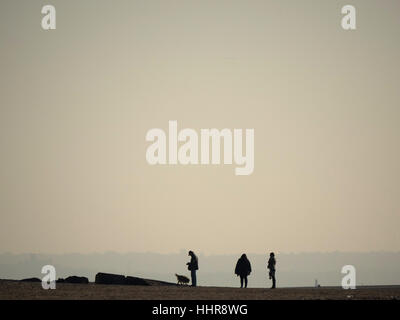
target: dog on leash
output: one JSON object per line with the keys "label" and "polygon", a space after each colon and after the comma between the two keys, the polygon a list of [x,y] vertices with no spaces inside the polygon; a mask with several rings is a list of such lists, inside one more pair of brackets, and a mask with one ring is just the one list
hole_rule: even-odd
{"label": "dog on leash", "polygon": [[176,275],[178,281],[177,284],[180,285],[188,285],[190,281],[190,279],[183,275],[181,275],[175,274],[175,277]]}

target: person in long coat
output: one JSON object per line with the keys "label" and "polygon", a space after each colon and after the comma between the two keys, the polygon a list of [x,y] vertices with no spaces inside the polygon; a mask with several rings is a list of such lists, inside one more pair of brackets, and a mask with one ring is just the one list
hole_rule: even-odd
{"label": "person in long coat", "polygon": [[240,277],[241,288],[243,288],[243,284],[245,288],[247,288],[248,280],[247,278],[250,274],[252,270],[251,271],[251,266],[250,262],[247,258],[246,254],[242,254],[242,255],[238,260],[235,269],[235,274]]}
{"label": "person in long coat", "polygon": [[195,287],[197,286],[197,281],[196,272],[199,268],[198,267],[198,259],[194,252],[193,251],[189,251],[188,255],[191,257],[191,261],[187,263],[188,267],[188,270],[192,272],[191,273],[192,286]]}
{"label": "person in long coat", "polygon": [[276,261],[275,256],[273,252],[270,253],[270,258],[269,258],[267,267],[269,270],[269,279],[273,280],[272,281],[272,285],[271,289],[275,289],[276,287],[276,281],[275,274],[276,270],[275,265],[276,267]]}

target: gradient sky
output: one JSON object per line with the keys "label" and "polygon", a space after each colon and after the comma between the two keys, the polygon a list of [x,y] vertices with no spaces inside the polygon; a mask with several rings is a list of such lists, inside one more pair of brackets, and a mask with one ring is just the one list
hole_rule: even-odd
{"label": "gradient sky", "polygon": [[[0,9],[0,252],[74,252],[135,251],[176,252],[183,248],[205,253],[344,251],[400,250],[400,125],[400,61],[400,1],[239,1],[235,0],[63,1],[21,1],[1,0]],[[168,129],[168,120],[178,120],[178,128],[255,128],[255,170],[251,176],[234,176],[234,165],[198,166],[149,166],[146,161],[146,132],[152,128]],[[44,32],[41,27],[41,6],[50,3],[57,9],[57,30]],[[341,27],[341,6],[353,4],[357,10],[357,31],[344,31]]]}

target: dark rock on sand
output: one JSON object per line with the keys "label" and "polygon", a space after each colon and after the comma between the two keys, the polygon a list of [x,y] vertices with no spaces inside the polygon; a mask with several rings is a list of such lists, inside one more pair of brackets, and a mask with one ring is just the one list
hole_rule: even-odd
{"label": "dark rock on sand", "polygon": [[125,279],[125,284],[130,285],[136,285],[149,286],[150,284],[144,279],[136,277],[128,276]]}
{"label": "dark rock on sand", "polygon": [[105,273],[98,273],[95,278],[95,284],[105,284],[122,285],[126,285],[149,286],[176,286],[176,284],[162,281],[153,280],[145,279],[137,277],[129,276],[125,277],[124,275],[111,274]]}
{"label": "dark rock on sand", "polygon": [[88,278],[84,277],[74,276],[69,276],[71,277],[67,277],[64,281],[66,283],[83,284],[87,284],[89,283]]}
{"label": "dark rock on sand", "polygon": [[22,282],[40,282],[42,281],[38,278],[29,278],[20,280]]}
{"label": "dark rock on sand", "polygon": [[98,284],[115,284],[122,285],[126,284],[125,280],[125,276],[121,275],[105,273],[97,273],[95,279],[95,283]]}

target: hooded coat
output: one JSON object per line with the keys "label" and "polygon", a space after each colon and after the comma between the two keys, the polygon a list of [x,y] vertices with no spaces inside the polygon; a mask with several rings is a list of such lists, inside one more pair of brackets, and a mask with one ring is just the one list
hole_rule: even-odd
{"label": "hooded coat", "polygon": [[238,259],[235,270],[235,274],[236,274],[240,276],[246,276],[250,275],[251,271],[251,266],[250,262],[247,258],[245,254]]}
{"label": "hooded coat", "polygon": [[188,264],[188,270],[193,271],[197,270],[199,269],[198,264],[198,260],[197,256],[193,253],[191,256],[191,260]]}

